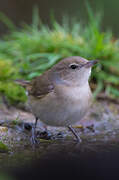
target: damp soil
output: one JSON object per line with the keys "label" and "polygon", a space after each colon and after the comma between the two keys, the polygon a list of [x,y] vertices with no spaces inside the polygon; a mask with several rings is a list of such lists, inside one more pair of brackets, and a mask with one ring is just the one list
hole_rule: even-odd
{"label": "damp soil", "polygon": [[85,159],[91,157],[95,155],[99,157],[102,153],[107,154],[115,151],[119,153],[119,107],[117,103],[106,101],[96,101],[91,108],[83,120],[74,125],[75,129],[80,136],[82,140],[80,144],[76,142],[75,138],[72,134],[67,128],[62,127],[56,128],[58,127],[47,127],[48,133],[45,131],[43,123],[39,121],[37,128],[37,136],[39,144],[34,147],[32,146],[30,141],[31,133],[31,127],[35,121],[34,117],[30,112],[13,107],[7,108],[4,104],[0,104],[0,165],[0,169],[8,168],[23,167],[26,165],[31,165],[35,163],[33,162],[39,161],[43,161],[49,160],[57,154],[58,154],[58,157],[62,156],[64,157],[80,159],[84,158]]}

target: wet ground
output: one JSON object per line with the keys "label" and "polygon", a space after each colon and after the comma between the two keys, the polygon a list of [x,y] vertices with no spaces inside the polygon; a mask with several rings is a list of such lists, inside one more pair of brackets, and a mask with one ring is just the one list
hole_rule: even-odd
{"label": "wet ground", "polygon": [[82,163],[83,157],[87,163],[88,158],[91,162],[91,158],[95,157],[100,159],[103,153],[103,159],[107,156],[114,151],[119,155],[119,108],[118,104],[108,101],[99,101],[94,103],[90,110],[82,121],[74,125],[75,129],[80,135],[83,143],[79,144],[75,141],[75,138],[69,130],[65,128],[48,127],[48,136],[46,133],[41,122],[38,123],[37,132],[37,136],[40,143],[35,149],[31,146],[30,140],[31,134],[31,127],[34,122],[34,116],[29,112],[15,108],[16,107],[10,107],[9,109],[3,104],[0,105],[0,169],[7,168],[21,167],[30,166],[36,162],[46,162],[44,161],[50,162],[51,158],[56,156],[71,159],[80,159]]}

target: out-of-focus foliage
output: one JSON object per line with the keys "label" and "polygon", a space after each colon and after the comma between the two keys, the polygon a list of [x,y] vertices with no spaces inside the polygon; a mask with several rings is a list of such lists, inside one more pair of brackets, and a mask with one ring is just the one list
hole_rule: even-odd
{"label": "out-of-focus foliage", "polygon": [[1,14],[0,15],[0,19],[4,21],[8,25],[10,29],[10,33],[1,40],[0,41],[0,92],[4,93],[12,102],[25,101],[26,97],[23,89],[16,85],[11,81],[14,79],[25,79],[30,80],[36,76],[41,75],[44,71],[48,69],[63,58],[70,56],[81,56],[88,59],[100,59],[99,65],[94,67],[91,79],[91,84],[96,96],[100,92],[105,92],[108,96],[115,97],[119,96],[119,40],[114,38],[111,32],[101,32],[100,16],[94,16],[92,12],[88,6],[89,19],[88,24],[84,25],[78,20],[73,20],[69,22],[68,18],[64,18],[60,25],[56,20],[52,18],[52,27],[50,28],[42,23],[39,18],[37,9],[36,8],[33,14],[33,21],[31,25],[24,25],[21,31],[14,27],[10,21]]}
{"label": "out-of-focus foliage", "polygon": [[9,99],[11,103],[14,102],[24,101],[26,100],[26,96],[25,96],[23,88],[18,86],[18,85],[15,84],[13,80],[17,78],[18,74],[19,71],[18,71],[17,67],[14,67],[14,65],[11,60],[6,59],[2,58],[4,59],[0,59],[0,92],[2,95],[6,95]]}

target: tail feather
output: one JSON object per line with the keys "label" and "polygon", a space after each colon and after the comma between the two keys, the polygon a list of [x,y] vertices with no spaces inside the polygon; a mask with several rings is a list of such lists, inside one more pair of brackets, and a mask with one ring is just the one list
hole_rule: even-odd
{"label": "tail feather", "polygon": [[30,83],[30,81],[22,80],[18,80],[20,79],[14,81],[14,82],[20,85],[25,88],[27,88]]}

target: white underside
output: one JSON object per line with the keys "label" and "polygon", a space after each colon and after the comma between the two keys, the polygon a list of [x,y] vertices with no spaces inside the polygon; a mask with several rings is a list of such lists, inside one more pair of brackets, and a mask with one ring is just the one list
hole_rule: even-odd
{"label": "white underside", "polygon": [[31,96],[29,97],[28,102],[34,115],[37,117],[46,124],[48,125],[55,126],[66,126],[71,125],[81,120],[85,115],[89,107],[90,103],[89,103],[91,92],[88,84],[81,88],[77,87],[71,89],[73,90],[68,90],[71,88],[66,87],[62,88],[62,92],[58,92],[56,88],[55,94],[54,92],[50,93],[45,97],[41,99],[37,99]]}

